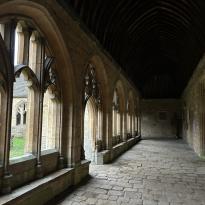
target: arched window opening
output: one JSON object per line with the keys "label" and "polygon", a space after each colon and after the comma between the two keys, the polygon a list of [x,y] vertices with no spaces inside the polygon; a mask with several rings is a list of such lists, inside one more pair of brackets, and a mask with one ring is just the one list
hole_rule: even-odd
{"label": "arched window opening", "polygon": [[94,66],[92,64],[88,64],[88,65],[85,76],[85,93],[84,104],[85,108],[84,113],[84,133],[83,146],[85,154],[85,158],[90,160],[95,163],[95,153],[102,150],[103,149],[102,140],[102,123],[103,125],[102,118],[103,120],[102,115],[101,96],[99,87],[99,83],[97,82],[95,70]]}
{"label": "arched window opening", "polygon": [[23,22],[19,22],[16,27],[15,32],[15,42],[14,59],[14,65],[23,64],[24,54],[24,40],[23,25],[22,27]]}
{"label": "arched window opening", "polygon": [[19,21],[16,25],[16,29],[14,31],[15,38],[14,45],[14,52],[15,80],[13,88],[13,94],[12,117],[11,129],[10,158],[12,159],[15,157],[19,157],[31,154],[36,150],[34,142],[37,140],[33,138],[37,135],[37,123],[35,114],[37,114],[37,104],[33,102],[37,99],[37,90],[38,79],[28,66],[29,48],[29,29],[27,24],[23,21]]}
{"label": "arched window opening", "polygon": [[25,117],[28,110],[29,109],[33,109],[30,107],[29,98],[29,93],[31,88],[28,87],[28,81],[25,80],[25,77],[22,73],[20,76],[16,78],[16,82],[14,82],[13,95],[12,117],[11,132],[11,137],[10,158],[23,156],[28,153],[25,148],[26,141],[27,141],[29,137],[30,137],[28,132],[26,131],[30,128],[28,128],[28,124]]}
{"label": "arched window opening", "polygon": [[97,126],[96,111],[96,107],[95,103],[93,99],[89,98],[89,99],[86,104],[85,108],[84,119],[84,142],[85,158],[93,162],[95,161],[95,154],[96,146],[95,148],[96,139],[96,135],[97,129],[96,124]]}
{"label": "arched window opening", "polygon": [[58,94],[55,89],[53,90],[52,86],[50,87],[48,87],[44,95],[43,106],[43,110],[42,129],[42,134],[41,151],[45,150],[54,149],[58,149],[58,145],[59,133],[60,129],[59,131],[60,124],[59,126],[60,114],[60,103]]}

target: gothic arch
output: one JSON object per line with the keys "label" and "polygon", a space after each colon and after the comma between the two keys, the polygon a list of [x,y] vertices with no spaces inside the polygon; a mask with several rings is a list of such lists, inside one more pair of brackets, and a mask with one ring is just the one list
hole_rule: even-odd
{"label": "gothic arch", "polygon": [[[96,73],[96,69],[95,65],[90,62],[89,62],[86,67],[86,71],[84,75],[84,83],[83,88],[84,86],[83,111],[83,123],[82,123],[84,128],[82,141],[83,143],[82,153],[85,151],[86,157],[82,154],[81,159],[88,157],[89,160],[94,161],[95,159],[94,155],[94,151],[98,151],[102,150],[103,132],[102,128],[103,122],[103,107],[102,109],[103,101],[101,91],[101,86],[97,77]],[[92,120],[92,123],[88,123],[88,121],[91,122]],[[91,144],[95,145],[91,147]],[[89,133],[87,128],[89,128]]]}
{"label": "gothic arch", "polygon": [[24,19],[32,20],[34,25],[39,29],[39,31],[43,33],[49,44],[55,57],[56,63],[58,65],[56,71],[60,80],[61,85],[65,85],[69,78],[69,87],[65,87],[61,86],[62,88],[63,113],[66,113],[66,115],[63,114],[62,118],[63,122],[62,136],[65,143],[63,143],[62,152],[68,160],[68,164],[74,163],[75,157],[74,150],[70,148],[76,143],[72,133],[75,131],[72,124],[76,123],[72,116],[73,116],[73,104],[75,100],[74,98],[73,91],[75,89],[73,69],[72,67],[70,55],[68,50],[64,42],[63,36],[62,36],[58,26],[57,25],[54,18],[51,17],[48,10],[44,7],[37,3],[32,2],[23,0],[18,1],[10,2],[3,3],[0,8],[0,13],[2,18],[9,18],[15,16],[23,16]]}
{"label": "gothic arch", "polygon": [[98,143],[100,143],[100,144],[98,148],[100,150],[104,149],[107,146],[108,142],[108,137],[106,131],[106,113],[109,108],[108,103],[109,94],[108,83],[109,83],[108,80],[106,69],[104,65],[104,63],[100,56],[99,57],[96,53],[89,58],[88,63],[89,63],[93,65],[95,69],[96,79],[98,83],[100,91],[101,97],[101,108],[102,132],[102,141]]}

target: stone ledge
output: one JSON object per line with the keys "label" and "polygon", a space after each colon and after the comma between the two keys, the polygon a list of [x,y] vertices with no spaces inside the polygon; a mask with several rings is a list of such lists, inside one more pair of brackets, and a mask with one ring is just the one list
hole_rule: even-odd
{"label": "stone ledge", "polygon": [[138,142],[141,140],[141,136],[136,136],[136,137],[128,139],[126,142],[121,142],[123,143],[118,144],[111,149],[113,150],[104,150],[98,153],[97,154],[96,161],[97,159],[96,164],[100,165],[109,163],[111,162],[123,153],[125,152],[133,146]]}
{"label": "stone ledge", "polygon": [[[48,187],[53,185],[54,183],[60,179],[68,176],[73,174],[74,169],[71,168],[67,169],[60,170],[56,172],[41,179],[35,181],[22,187],[15,190],[10,194],[2,196],[0,199],[0,203],[1,205],[14,204],[30,204],[31,196],[32,195],[38,194],[38,192],[45,190],[43,189],[48,189]],[[36,196],[32,196],[33,199]],[[45,198],[45,197],[46,196],[42,197]],[[28,203],[25,202],[28,201]],[[30,201],[29,199],[30,197]]]}
{"label": "stone ledge", "polygon": [[89,173],[89,167],[90,161],[86,160],[82,160],[80,164],[75,167],[75,173],[74,178],[73,185],[76,185],[82,181],[84,177],[85,179],[86,175],[87,177]]}
{"label": "stone ledge", "polygon": [[0,197],[0,205],[42,205],[44,204],[56,196],[70,187],[77,184],[87,176],[89,172],[89,166],[90,162],[86,160],[83,160],[79,165],[74,168],[67,168],[60,170],[41,179],[35,181],[22,187],[15,190],[10,194],[6,195]]}

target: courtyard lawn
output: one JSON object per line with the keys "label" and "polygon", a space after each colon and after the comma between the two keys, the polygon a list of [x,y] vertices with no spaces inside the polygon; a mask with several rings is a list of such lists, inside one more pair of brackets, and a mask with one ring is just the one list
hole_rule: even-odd
{"label": "courtyard lawn", "polygon": [[14,137],[13,140],[13,146],[11,146],[10,151],[10,158],[17,157],[24,155],[24,154],[25,138],[23,137]]}

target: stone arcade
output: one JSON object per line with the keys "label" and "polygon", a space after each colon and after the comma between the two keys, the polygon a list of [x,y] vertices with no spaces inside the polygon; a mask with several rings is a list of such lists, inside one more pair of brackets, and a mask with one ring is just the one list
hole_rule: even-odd
{"label": "stone arcade", "polygon": [[[57,204],[85,204],[110,205],[114,204],[163,205],[188,205],[205,204],[205,72],[205,56],[205,5],[204,1],[181,0],[174,2],[170,0],[149,1],[133,0],[90,1],[82,0],[0,0],[0,176],[0,204],[30,205]],[[86,179],[85,184],[78,187]]]}

